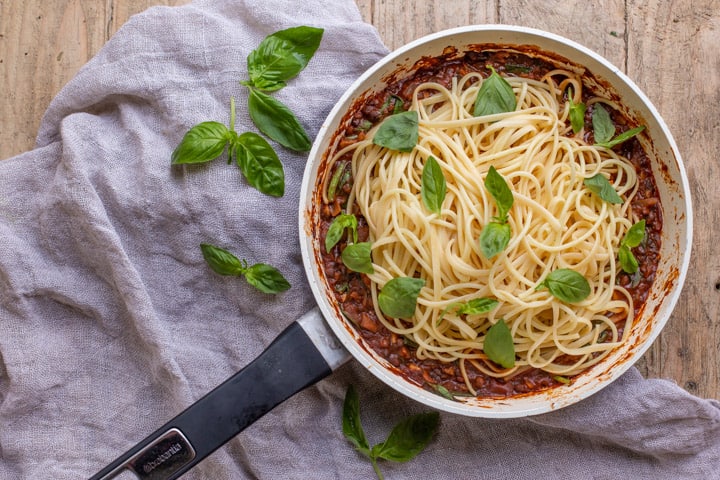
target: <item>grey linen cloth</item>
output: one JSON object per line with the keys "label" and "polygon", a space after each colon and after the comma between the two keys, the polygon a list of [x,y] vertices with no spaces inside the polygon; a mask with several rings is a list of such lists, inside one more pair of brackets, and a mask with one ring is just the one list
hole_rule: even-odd
{"label": "grey linen cloth", "polygon": [[[265,36],[280,29],[303,24],[325,28],[321,47],[306,69],[276,96],[294,110],[312,138],[343,89],[387,51],[374,29],[365,23],[351,0],[280,1],[217,0],[173,8],[156,7],[132,18],[56,97],[43,118],[35,150],[0,162],[0,479],[75,479],[88,477],[255,358],[290,322],[314,306],[299,254],[297,220],[299,192],[306,156],[278,148],[288,177],[285,197],[272,199],[247,186],[236,167],[222,160],[196,167],[170,167],[170,154],[188,128],[204,120],[228,121],[230,96],[238,102],[237,131],[255,131],[246,111],[246,93],[238,81],[247,78],[246,56]],[[420,456],[406,464],[381,463],[387,479],[446,478],[703,479],[720,478],[720,404],[693,397],[669,381],[643,379],[634,368],[602,392],[563,410],[527,419],[489,420],[442,414],[439,434]],[[380,442],[401,417],[428,409],[388,388],[352,361],[326,379],[291,398],[228,443],[186,475],[187,479],[326,479],[375,478],[369,463],[352,449],[341,433],[342,400],[349,384],[360,391],[362,417],[370,444]],[[241,279],[216,275],[204,263],[199,246],[203,241],[227,248],[251,262],[267,262],[281,269],[293,287],[277,297],[259,293]]]}

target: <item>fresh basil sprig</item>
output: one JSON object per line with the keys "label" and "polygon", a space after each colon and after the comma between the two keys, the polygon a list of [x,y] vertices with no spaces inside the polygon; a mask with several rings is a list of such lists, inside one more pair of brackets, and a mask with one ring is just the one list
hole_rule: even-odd
{"label": "fresh basil sprig", "polygon": [[473,115],[477,117],[501,113],[511,112],[515,110],[517,105],[517,101],[513,90],[510,84],[501,76],[497,73],[493,67],[488,65],[487,68],[492,71],[491,75],[483,81],[478,93],[474,107]]}
{"label": "fresh basil sprig", "polygon": [[490,360],[505,368],[512,368],[515,364],[515,353],[514,344],[511,332],[505,321],[501,319],[496,323],[490,327],[483,341],[483,351]]}
{"label": "fresh basil sprig", "polygon": [[353,242],[357,242],[357,232],[358,222],[356,216],[352,214],[341,214],[334,218],[327,231],[325,239],[325,246],[326,252],[330,252],[333,247],[338,243],[344,233],[345,229],[349,228],[353,237]]}
{"label": "fresh basil sprig", "polygon": [[584,180],[583,182],[586,187],[594,193],[600,196],[605,201],[612,204],[622,204],[623,201],[607,178],[602,173],[598,173],[593,176]]}
{"label": "fresh basil sprig", "polygon": [[513,194],[505,180],[497,171],[493,166],[491,166],[485,179],[485,187],[494,199],[498,210],[498,215],[483,228],[479,239],[481,251],[486,258],[490,259],[505,249],[509,243],[512,233],[511,228],[508,222],[508,214],[514,202]]}
{"label": "fresh basil sprig", "polygon": [[418,142],[419,130],[419,120],[418,113],[414,111],[405,111],[388,116],[379,126],[372,140],[374,144],[386,148],[403,152],[411,152]]}
{"label": "fresh basil sprig", "polygon": [[568,89],[567,97],[569,104],[569,116],[572,128],[574,133],[578,133],[583,129],[584,125],[584,118],[586,110],[586,105],[583,103],[574,103],[573,98],[572,90]]}
{"label": "fresh basil sprig", "polygon": [[409,318],[414,315],[417,304],[417,300],[421,291],[425,284],[425,280],[411,277],[396,277],[387,282],[378,295],[378,304],[382,312],[387,316],[393,318]]}
{"label": "fresh basil sprig", "polygon": [[250,53],[247,59],[248,73],[251,80],[240,82],[244,85],[257,88],[264,91],[276,91],[286,86],[286,82],[298,75],[300,71],[304,69],[319,47],[323,33],[323,29],[306,26],[298,26],[276,32],[266,37],[255,50]]}
{"label": "fresh basil sprig", "polygon": [[631,249],[640,245],[645,236],[646,221],[644,219],[634,224],[626,233],[625,236],[621,242],[618,253],[618,257],[622,270],[630,274],[636,273],[639,267],[638,261],[631,251]]}
{"label": "fresh basil sprig", "polygon": [[615,134],[616,128],[608,112],[600,103],[594,105],[593,110],[592,119],[595,145],[610,148],[622,143],[638,134],[644,130],[646,126],[641,126],[628,130],[613,138]]}
{"label": "fresh basil sprig", "polygon": [[433,156],[429,156],[423,168],[422,177],[421,195],[423,203],[428,210],[440,216],[442,204],[445,198],[447,190],[445,177],[439,164]]}
{"label": "fresh basil sprig", "polygon": [[382,459],[397,462],[406,462],[411,460],[424,450],[435,434],[439,426],[440,418],[438,412],[430,412],[413,415],[402,420],[393,428],[385,441],[371,447],[367,440],[361,423],[360,414],[359,397],[354,387],[350,385],[347,390],[343,406],[342,430],[344,435],[358,452],[370,459],[374,470],[379,480],[384,480],[384,476],[379,467],[378,460]]}
{"label": "fresh basil sprig", "polygon": [[569,303],[576,303],[580,302],[589,296],[591,292],[590,286],[587,280],[579,273],[571,269],[565,268],[561,268],[550,272],[547,276],[535,289],[547,288],[551,294],[562,301]]}
{"label": "fresh basil sprig", "polygon": [[201,250],[204,258],[212,270],[219,274],[224,275],[243,276],[250,285],[265,293],[274,294],[287,290],[291,285],[277,269],[268,264],[260,263],[249,266],[247,260],[241,260],[227,250],[208,244],[201,244]]}

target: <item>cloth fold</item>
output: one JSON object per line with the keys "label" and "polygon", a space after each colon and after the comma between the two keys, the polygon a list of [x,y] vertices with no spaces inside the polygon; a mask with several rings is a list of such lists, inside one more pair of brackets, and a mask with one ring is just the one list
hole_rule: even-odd
{"label": "cloth fold", "polygon": [[[53,100],[42,121],[35,150],[0,162],[0,342],[0,478],[76,479],[91,475],[252,360],[293,320],[314,306],[299,254],[297,218],[299,191],[307,155],[277,149],[285,168],[286,192],[282,198],[267,197],[247,185],[237,168],[220,159],[202,166],[170,167],[170,154],[189,127],[206,119],[228,123],[230,96],[238,101],[236,131],[256,131],[247,113],[246,90],[238,82],[247,78],[246,57],[266,35],[291,26],[310,25],[325,29],[320,48],[305,70],[275,96],[293,110],[312,138],[346,86],[387,52],[375,29],[364,22],[351,0],[311,0],[289,4],[282,0],[206,0],[179,7],[155,7],[133,17]],[[423,454],[407,464],[381,464],[387,478],[570,478],[697,479],[720,478],[720,404],[693,397],[669,381],[643,379],[634,368],[602,392],[563,410],[527,419],[485,420],[443,414],[439,434]],[[370,443],[379,443],[398,419],[426,408],[386,387],[353,361],[266,415],[187,474],[187,479],[318,479],[373,478],[372,468],[341,435],[342,399],[351,382],[361,393],[361,414]],[[199,244],[215,243],[249,262],[272,263],[288,278],[293,288],[275,297],[260,293],[240,279],[219,276],[206,267]]]}

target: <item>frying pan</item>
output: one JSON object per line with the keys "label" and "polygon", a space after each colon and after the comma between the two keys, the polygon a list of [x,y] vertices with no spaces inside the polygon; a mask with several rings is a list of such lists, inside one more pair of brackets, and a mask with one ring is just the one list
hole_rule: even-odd
{"label": "frying pan", "polygon": [[[581,45],[550,33],[517,26],[487,25],[463,27],[444,31],[421,38],[393,52],[364,73],[342,96],[323,124],[312,147],[304,175],[299,206],[300,244],[307,277],[318,306],[295,321],[254,361],[97,473],[91,480],[110,479],[129,471],[142,479],[172,479],[177,478],[256,420],[293,394],[325,377],[349,359],[354,358],[387,385],[407,396],[435,409],[467,416],[505,418],[534,415],[565,407],[599,391],[621,375],[648,349],[669,318],[679,296],[688,268],[692,235],[692,210],[686,173],[673,137],[653,105],[634,83],[608,61]],[[491,44],[504,48],[519,49],[571,68],[582,68],[591,73],[590,87],[609,98],[619,98],[627,116],[646,127],[644,145],[651,161],[661,200],[664,221],[659,265],[654,283],[625,343],[570,384],[545,391],[508,398],[465,398],[453,401],[428,391],[396,374],[389,364],[366,345],[342,314],[324,278],[319,257],[320,240],[311,234],[317,218],[319,175],[323,174],[325,154],[348,109],[365,94],[381,90],[392,74],[412,71],[414,63],[424,56],[439,56],[449,45],[461,52],[480,44]]]}

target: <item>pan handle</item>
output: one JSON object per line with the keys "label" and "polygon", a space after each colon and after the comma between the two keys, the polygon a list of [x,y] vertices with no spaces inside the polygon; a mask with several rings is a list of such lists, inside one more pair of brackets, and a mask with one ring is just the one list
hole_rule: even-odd
{"label": "pan handle", "polygon": [[296,393],[322,379],[351,357],[328,328],[318,309],[314,308],[283,331],[259,357],[118,458],[89,480],[109,480],[129,471],[142,480],[169,480],[177,478],[273,408]]}

